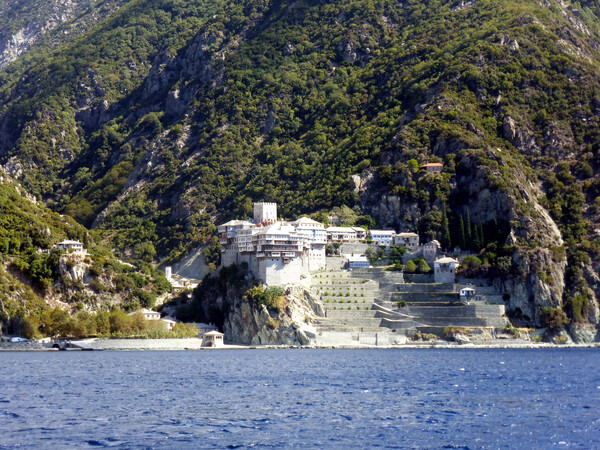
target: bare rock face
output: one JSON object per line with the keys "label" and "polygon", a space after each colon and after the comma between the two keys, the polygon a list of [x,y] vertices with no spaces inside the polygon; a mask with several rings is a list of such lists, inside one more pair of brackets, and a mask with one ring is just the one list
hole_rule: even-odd
{"label": "bare rock face", "polygon": [[316,331],[311,323],[316,317],[324,315],[323,305],[310,291],[300,287],[293,287],[287,289],[284,306],[281,312],[277,313],[268,310],[264,305],[256,306],[237,298],[224,323],[223,328],[226,338],[234,342],[251,345],[274,345],[307,346],[311,344],[311,340],[316,336]]}
{"label": "bare rock face", "polygon": [[572,323],[569,327],[569,332],[574,342],[579,343],[587,343],[596,342],[600,340],[600,335],[599,331],[595,325],[589,324],[584,324]]}
{"label": "bare rock face", "polygon": [[85,263],[85,255],[77,254],[63,254],[59,261],[59,271],[62,278],[77,282],[84,282],[89,266],[89,264]]}
{"label": "bare rock face", "polygon": [[505,138],[512,144],[522,153],[528,155],[538,155],[541,153],[541,149],[535,140],[532,134],[527,131],[524,127],[518,125],[516,121],[508,115],[504,120],[503,129]]}
{"label": "bare rock face", "polygon": [[349,186],[351,190],[357,193],[361,194],[365,192],[369,186],[372,181],[373,181],[374,175],[372,171],[367,170],[360,174],[356,174],[352,175],[350,181]]}
{"label": "bare rock face", "polygon": [[353,63],[357,60],[357,52],[355,51],[355,47],[353,43],[349,41],[343,40],[339,45],[337,49],[338,50],[338,54],[341,59],[346,62]]}
{"label": "bare rock face", "polygon": [[507,240],[509,245],[513,245],[516,249],[512,259],[518,270],[519,274],[503,280],[496,280],[496,285],[510,296],[507,306],[507,311],[522,314],[524,319],[540,327],[540,313],[544,307],[561,307],[565,285],[564,277],[567,264],[565,255],[552,250],[562,247],[564,243],[557,225],[546,211],[539,203],[542,194],[537,187],[527,180],[522,172],[515,170],[515,187],[507,197],[511,208],[507,213],[513,227]]}

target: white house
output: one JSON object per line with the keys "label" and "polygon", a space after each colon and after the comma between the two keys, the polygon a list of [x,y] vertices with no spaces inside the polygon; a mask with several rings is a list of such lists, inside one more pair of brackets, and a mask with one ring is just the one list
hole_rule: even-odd
{"label": "white house", "polygon": [[160,321],[165,324],[165,325],[168,330],[172,330],[176,323],[177,325],[178,321],[173,318],[169,316],[166,317],[162,318],[161,317]]}
{"label": "white house", "polygon": [[326,264],[326,255],[327,233],[323,224],[319,222],[306,217],[302,217],[294,221],[289,223],[296,228],[297,233],[301,235],[310,242],[310,247],[308,253],[310,271],[316,271],[324,269]]}
{"label": "white house", "polygon": [[213,331],[218,331],[218,329],[215,325],[211,324],[201,323],[194,323],[194,325],[198,331],[198,336],[203,336],[207,333]]}
{"label": "white house", "polygon": [[161,319],[161,315],[159,312],[150,310],[148,309],[141,309],[143,310],[135,311],[129,314],[129,315],[133,315],[139,313],[143,315],[146,320],[159,320]]}
{"label": "white house", "polygon": [[372,239],[373,243],[379,246],[389,247],[393,244],[394,240],[395,232],[394,230],[369,230],[368,236]]}
{"label": "white house", "polygon": [[224,346],[224,334],[217,331],[211,331],[204,334],[203,338],[202,347],[209,347],[216,348]]}
{"label": "white house", "polygon": [[403,232],[395,235],[394,238],[394,245],[404,247],[410,251],[414,251],[418,249],[419,243],[419,235],[415,233],[409,232]]}
{"label": "white house", "polygon": [[456,268],[459,266],[459,261],[450,257],[443,256],[443,257],[435,260],[434,265],[434,283],[454,283],[455,281]]}
{"label": "white house", "polygon": [[327,235],[327,239],[329,243],[346,243],[357,242],[359,241],[358,234],[354,227],[339,227],[331,226],[326,229]]}
{"label": "white house", "polygon": [[70,253],[85,253],[86,251],[82,243],[78,241],[72,240],[64,240],[53,247],[53,248],[63,250]]}
{"label": "white house", "polygon": [[366,239],[367,235],[367,230],[361,227],[350,227],[356,232],[356,236],[357,240],[362,241]]}

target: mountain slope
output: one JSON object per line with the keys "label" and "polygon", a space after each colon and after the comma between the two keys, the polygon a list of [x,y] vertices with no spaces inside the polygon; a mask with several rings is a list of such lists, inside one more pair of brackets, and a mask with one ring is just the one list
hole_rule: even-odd
{"label": "mountain slope", "polygon": [[[253,200],[277,201],[286,217],[347,204],[368,222],[370,215],[381,226],[416,229],[426,236],[444,236],[443,221],[450,223],[445,242],[482,252],[487,274],[507,293],[511,313],[539,325],[543,307],[564,306],[574,320],[598,321],[597,241],[599,146],[599,23],[595,2],[579,7],[556,1],[359,1],[229,1],[205,2],[133,0],[70,44],[30,66],[8,67],[0,76],[0,154],[4,167],[56,208],[115,236],[115,244],[126,250],[146,240],[154,242],[161,256],[177,257],[191,245],[208,243],[216,222],[249,213]],[[446,163],[442,175],[426,175],[417,166],[433,159]],[[466,239],[460,225],[468,217],[471,222]]]}
{"label": "mountain slope", "polygon": [[46,48],[55,48],[70,41],[76,36],[82,33],[95,23],[103,19],[127,1],[125,0],[110,1],[74,0],[5,0],[0,3],[0,55],[0,68],[5,67],[26,53],[34,45],[44,42]]}

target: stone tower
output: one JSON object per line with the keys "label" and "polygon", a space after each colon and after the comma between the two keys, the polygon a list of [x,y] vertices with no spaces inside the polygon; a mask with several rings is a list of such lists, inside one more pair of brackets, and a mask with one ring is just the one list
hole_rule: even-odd
{"label": "stone tower", "polygon": [[254,204],[254,222],[256,225],[261,224],[272,224],[277,222],[277,203],[259,202]]}

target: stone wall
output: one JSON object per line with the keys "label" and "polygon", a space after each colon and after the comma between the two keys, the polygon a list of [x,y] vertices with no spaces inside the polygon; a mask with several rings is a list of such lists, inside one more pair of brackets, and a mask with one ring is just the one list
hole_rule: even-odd
{"label": "stone wall", "polygon": [[327,257],[326,262],[326,270],[330,271],[331,270],[339,270],[343,269],[344,266],[347,261],[348,260],[344,257]]}
{"label": "stone wall", "polygon": [[370,247],[369,244],[363,243],[344,243],[339,247],[339,252],[344,255],[352,255],[357,256],[364,255],[368,248]]}

